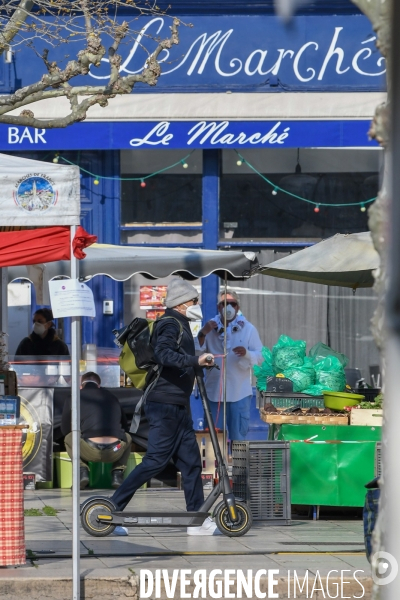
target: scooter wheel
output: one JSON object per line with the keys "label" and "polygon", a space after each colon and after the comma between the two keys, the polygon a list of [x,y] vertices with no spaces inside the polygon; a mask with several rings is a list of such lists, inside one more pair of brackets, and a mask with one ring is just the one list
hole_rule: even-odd
{"label": "scooter wheel", "polygon": [[218,528],[221,533],[229,537],[238,537],[246,534],[250,530],[253,521],[251,512],[247,505],[244,502],[236,501],[236,506],[238,513],[238,522],[232,522],[226,503],[222,502],[217,506],[214,515],[215,521]]}
{"label": "scooter wheel", "polygon": [[81,523],[84,530],[93,537],[105,537],[111,534],[115,530],[115,525],[100,522],[98,519],[98,515],[105,514],[109,514],[116,509],[113,503],[108,498],[100,498],[89,501],[82,511],[81,516]]}

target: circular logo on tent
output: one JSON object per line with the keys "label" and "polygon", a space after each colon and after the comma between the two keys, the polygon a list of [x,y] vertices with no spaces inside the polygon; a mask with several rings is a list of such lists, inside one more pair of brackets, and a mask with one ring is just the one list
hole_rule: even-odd
{"label": "circular logo on tent", "polygon": [[22,449],[23,464],[24,470],[32,462],[39,450],[42,440],[42,424],[36,410],[28,400],[22,396],[20,396],[21,400],[20,409],[22,420],[28,424],[27,430],[23,430]]}
{"label": "circular logo on tent", "polygon": [[28,212],[36,212],[34,211],[44,212],[56,204],[57,200],[57,192],[54,190],[52,182],[46,177],[42,175],[34,176],[28,176],[18,183],[17,188],[14,194],[15,202],[19,207]]}

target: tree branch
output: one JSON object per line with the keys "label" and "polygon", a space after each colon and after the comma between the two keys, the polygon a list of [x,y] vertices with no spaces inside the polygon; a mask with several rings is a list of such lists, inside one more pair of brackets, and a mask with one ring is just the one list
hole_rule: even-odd
{"label": "tree branch", "polygon": [[4,50],[8,49],[10,43],[21,29],[21,25],[25,22],[34,4],[33,0],[21,0],[18,8],[14,12],[10,19],[7,23],[4,28],[0,33],[0,55],[3,55]]}
{"label": "tree branch", "polygon": [[[170,37],[159,42],[155,50],[148,58],[142,73],[122,77],[120,74],[121,56],[116,53],[120,44],[129,31],[128,23],[124,22],[120,25],[113,25],[113,42],[108,51],[108,57],[110,68],[110,76],[107,84],[102,86],[72,86],[70,82],[74,77],[87,75],[92,66],[100,66],[105,50],[100,36],[93,28],[91,24],[88,5],[89,0],[78,0],[81,7],[88,13],[85,22],[87,33],[87,41],[86,48],[78,52],[77,59],[69,61],[63,70],[56,63],[49,60],[49,52],[46,48],[41,55],[47,71],[38,82],[23,88],[8,96],[0,96],[0,123],[11,124],[41,128],[52,128],[65,127],[73,123],[84,120],[90,107],[96,105],[107,106],[109,100],[118,95],[131,93],[135,84],[139,82],[154,86],[161,74],[161,68],[158,62],[158,56],[165,49],[169,49],[174,45],[179,43],[178,28],[180,22],[177,18],[172,21]],[[8,114],[17,109],[29,106],[41,100],[61,98],[68,98],[70,105],[70,113],[63,118],[55,119],[37,119],[32,111],[25,108],[20,115]],[[86,98],[79,103],[79,97]]]}

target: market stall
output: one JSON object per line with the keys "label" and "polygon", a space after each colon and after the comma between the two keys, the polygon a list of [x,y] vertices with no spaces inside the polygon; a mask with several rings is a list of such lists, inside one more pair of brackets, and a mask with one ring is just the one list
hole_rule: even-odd
{"label": "market stall", "polygon": [[264,362],[253,369],[257,377],[258,403],[261,419],[269,424],[269,439],[289,441],[291,458],[291,503],[318,506],[363,506],[365,494],[364,485],[374,477],[376,444],[381,438],[382,413],[380,391],[370,388],[352,389],[346,382],[345,368],[348,362],[347,357],[319,342],[307,351],[305,340],[292,340],[289,336],[281,336],[272,349],[263,348]]}

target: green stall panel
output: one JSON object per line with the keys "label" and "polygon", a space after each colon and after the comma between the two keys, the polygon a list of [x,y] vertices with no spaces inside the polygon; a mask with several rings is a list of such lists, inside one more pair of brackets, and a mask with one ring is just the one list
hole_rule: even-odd
{"label": "green stall panel", "polygon": [[365,492],[364,485],[374,477],[375,445],[381,438],[381,427],[304,425],[281,425],[277,438],[291,442],[290,456],[291,466],[291,503],[295,504],[360,507],[364,506]]}

